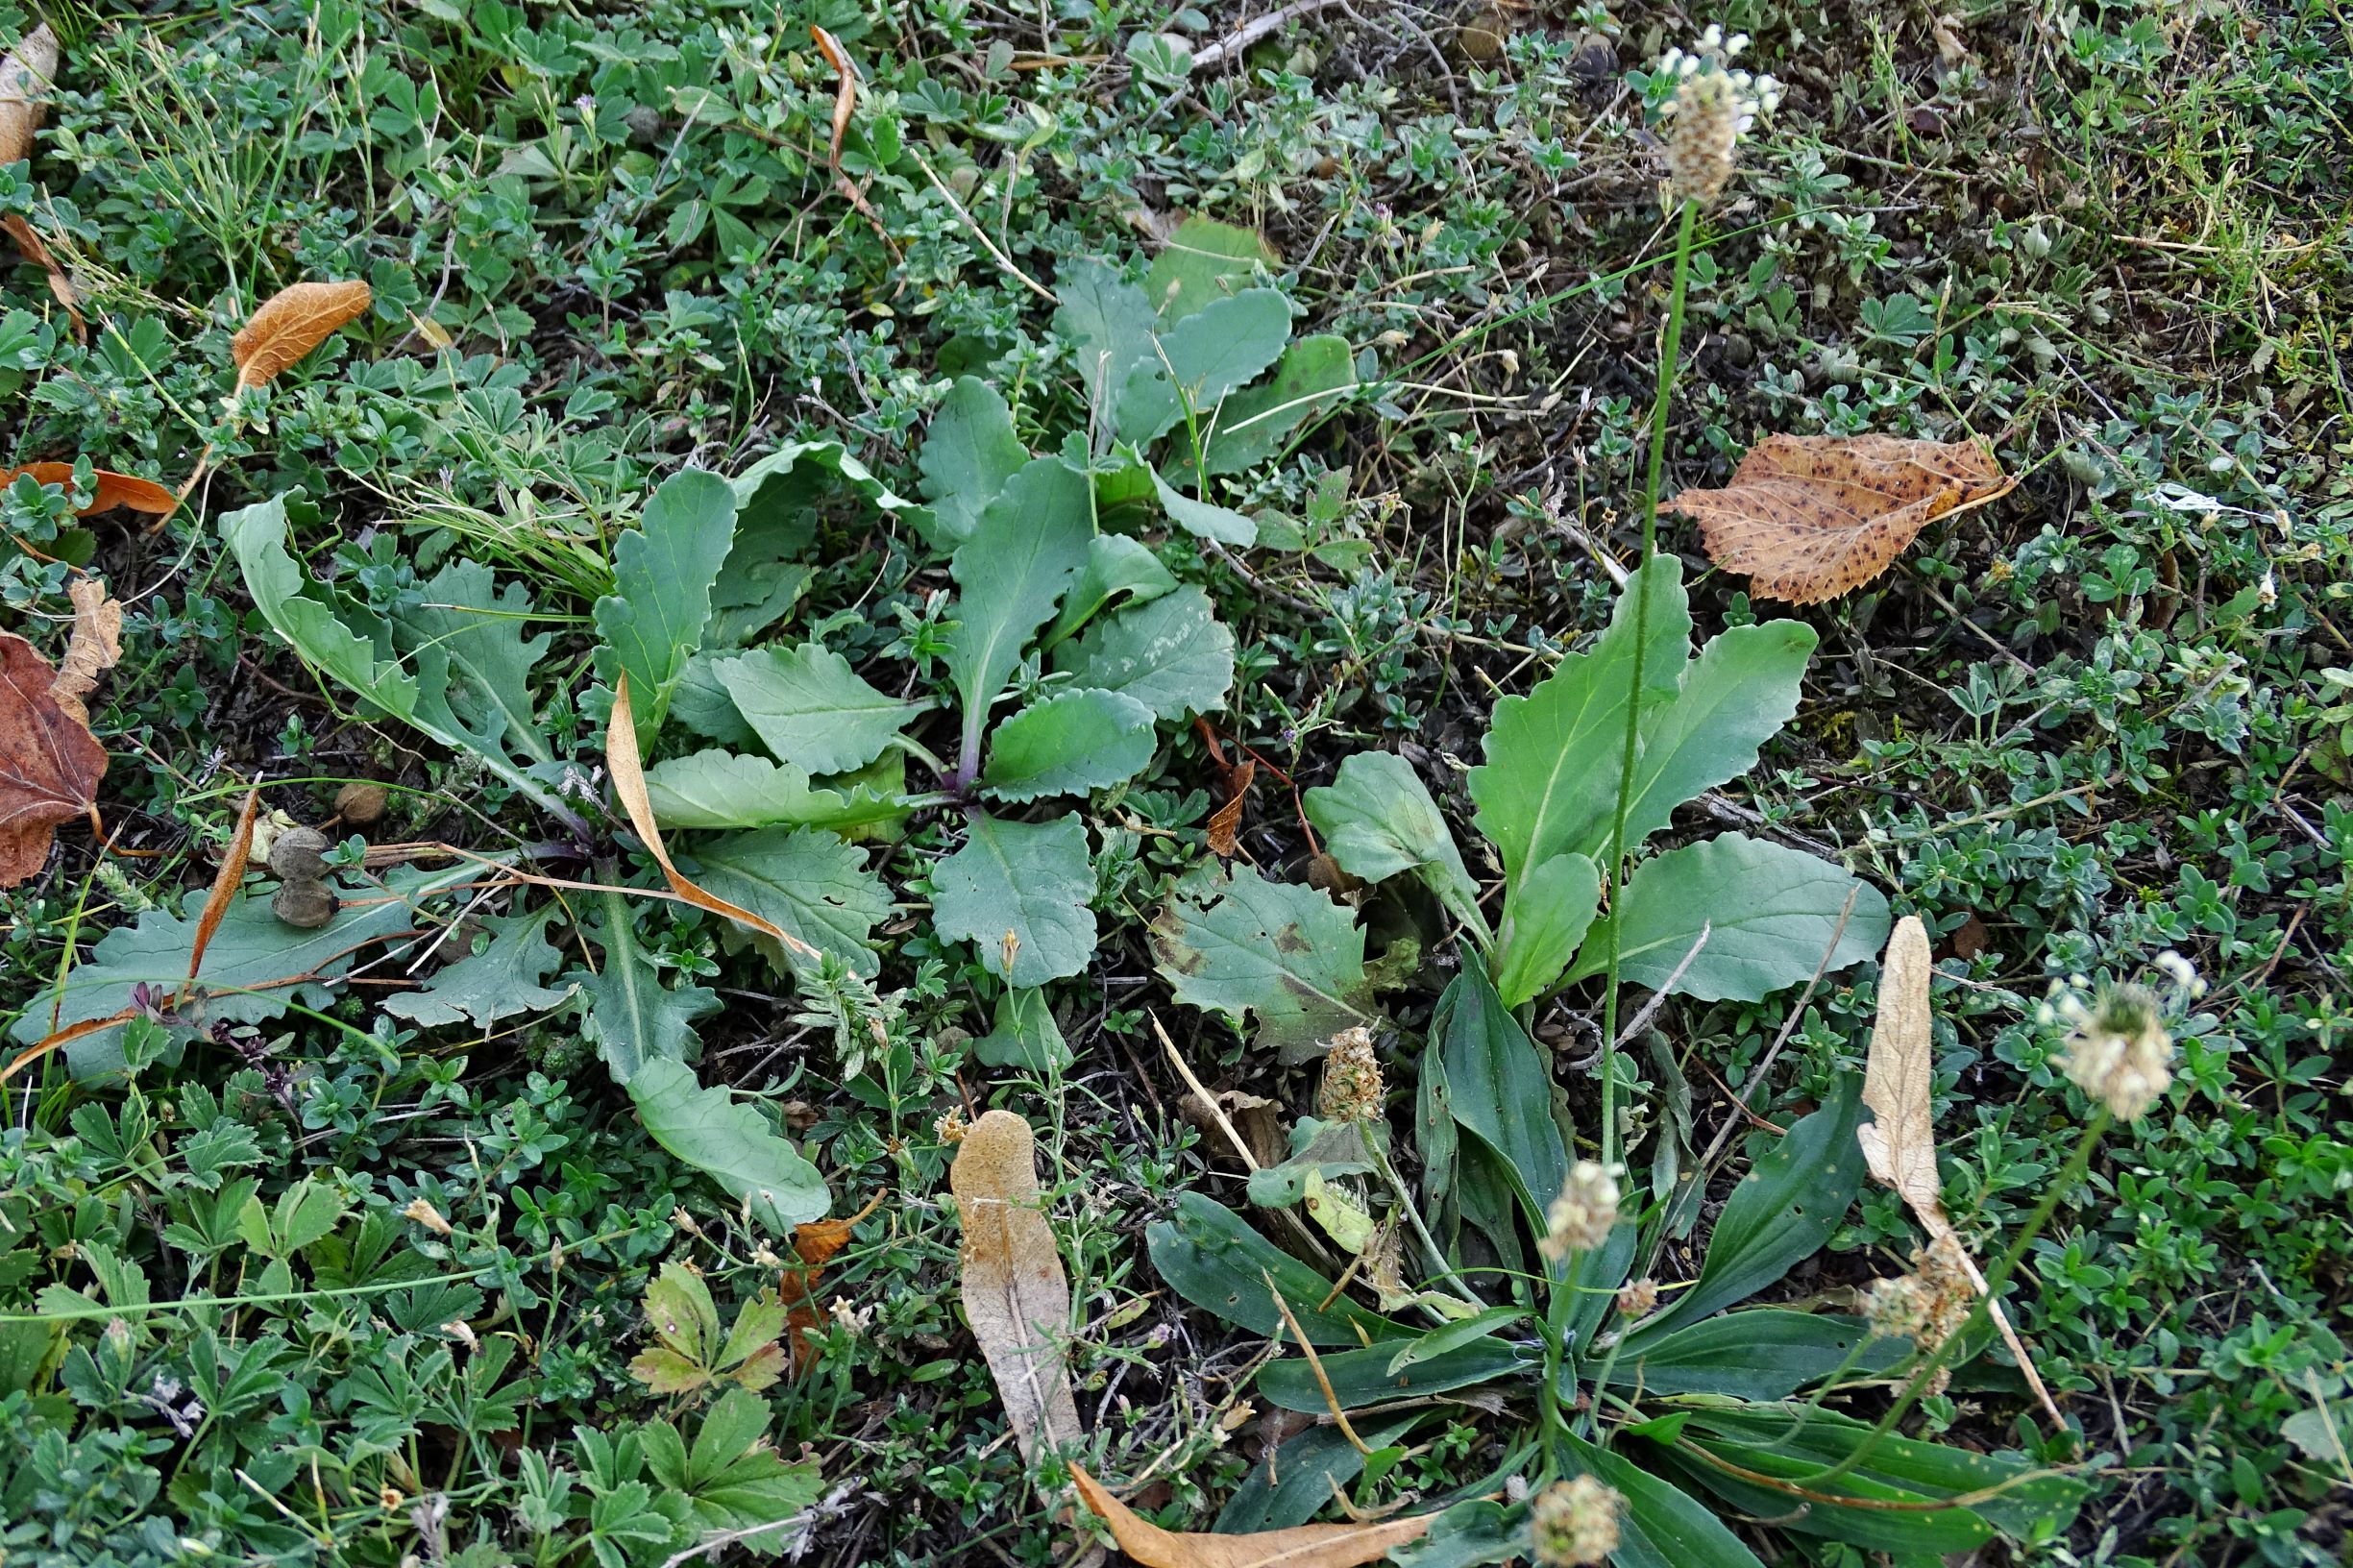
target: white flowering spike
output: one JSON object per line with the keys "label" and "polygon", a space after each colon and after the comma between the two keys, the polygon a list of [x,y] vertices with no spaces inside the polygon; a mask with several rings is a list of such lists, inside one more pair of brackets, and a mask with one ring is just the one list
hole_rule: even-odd
{"label": "white flowering spike", "polygon": [[2159,998],[2144,986],[2122,985],[2107,989],[2089,1006],[2071,991],[2056,998],[2058,1015],[2071,1026],[2063,1046],[2062,1065],[2069,1077],[2120,1120],[2131,1120],[2148,1109],[2171,1083],[2172,1041],[2166,1027]]}
{"label": "white flowering spike", "polygon": [[1538,1245],[1546,1257],[1556,1262],[1576,1253],[1590,1251],[1605,1244],[1617,1221],[1621,1195],[1612,1168],[1594,1162],[1581,1160],[1573,1166],[1560,1193],[1547,1211],[1548,1233]]}
{"label": "white flowering spike", "polygon": [[1589,1568],[1604,1563],[1620,1544],[1619,1515],[1625,1502],[1620,1494],[1592,1475],[1583,1475],[1548,1486],[1532,1500],[1530,1515],[1534,1559],[1545,1568]]}
{"label": "white flowering spike", "polygon": [[1779,106],[1782,87],[1773,77],[1730,68],[1728,61],[1749,48],[1747,34],[1725,35],[1720,24],[1710,24],[1691,51],[1671,47],[1658,62],[1657,74],[1675,82],[1675,92],[1661,108],[1661,114],[1672,118],[1666,148],[1671,199],[1710,201],[1720,194],[1731,175],[1736,143]]}

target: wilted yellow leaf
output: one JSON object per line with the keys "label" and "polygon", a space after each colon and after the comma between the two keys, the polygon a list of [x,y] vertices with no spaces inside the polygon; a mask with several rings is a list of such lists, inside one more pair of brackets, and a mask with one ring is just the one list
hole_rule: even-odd
{"label": "wilted yellow leaf", "polygon": [[1391,1550],[1425,1534],[1434,1515],[1429,1513],[1364,1524],[1325,1524],[1241,1534],[1170,1532],[1144,1520],[1115,1499],[1083,1468],[1070,1466],[1080,1496],[1090,1509],[1105,1519],[1122,1551],[1144,1568],[1355,1568],[1380,1560]]}

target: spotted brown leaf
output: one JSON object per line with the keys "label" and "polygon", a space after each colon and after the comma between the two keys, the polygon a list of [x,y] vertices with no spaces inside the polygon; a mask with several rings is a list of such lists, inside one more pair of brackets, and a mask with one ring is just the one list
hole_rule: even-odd
{"label": "spotted brown leaf", "polygon": [[1698,521],[1708,553],[1720,567],[1751,576],[1752,597],[1803,604],[1826,601],[1851,592],[1880,576],[1929,521],[2005,493],[2011,484],[1988,452],[1973,443],[1945,443],[1880,436],[1843,437],[1773,435],[1753,447],[1722,490],[1686,490],[1661,508]]}
{"label": "spotted brown leaf", "polygon": [[52,694],[57,674],[28,641],[11,634],[0,634],[0,887],[15,887],[38,871],[46,859],[57,826],[87,813],[107,766],[107,753],[86,726],[61,706]]}

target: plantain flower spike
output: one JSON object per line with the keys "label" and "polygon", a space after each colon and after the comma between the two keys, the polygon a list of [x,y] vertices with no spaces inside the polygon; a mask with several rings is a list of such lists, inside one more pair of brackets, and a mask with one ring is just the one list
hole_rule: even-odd
{"label": "plantain flower spike", "polygon": [[1544,1568],[1587,1568],[1604,1563],[1620,1543],[1619,1516],[1624,1501],[1618,1492],[1591,1475],[1582,1475],[1548,1486],[1531,1502],[1531,1521],[1534,1560]]}
{"label": "plantain flower spike", "polygon": [[1780,103],[1781,87],[1774,78],[1732,67],[1731,61],[1750,45],[1747,34],[1725,35],[1720,26],[1711,24],[1691,52],[1672,48],[1660,61],[1657,73],[1675,81],[1674,92],[1660,110],[1670,121],[1666,132],[1667,193],[1671,205],[1688,199],[1707,203],[1720,196],[1731,177],[1737,142]]}
{"label": "plantain flower spike", "polygon": [[[2045,1024],[2064,1024],[2068,1032],[2061,1048],[2061,1064],[2068,1076],[2120,1120],[2132,1120],[2152,1106],[2170,1084],[2174,1043],[2166,1023],[2166,1003],[2156,991],[2139,984],[2104,985],[2087,1000],[2085,977],[2075,976],[2056,984],[2038,1014]],[[2205,990],[2187,959],[2169,951],[2158,958],[2158,965],[2173,988],[2176,1003],[2188,1003]]]}
{"label": "plantain flower spike", "polygon": [[1373,1120],[1382,1115],[1385,1091],[1384,1079],[1369,1031],[1361,1025],[1346,1029],[1333,1039],[1325,1063],[1318,1108],[1325,1119],[1339,1121]]}
{"label": "plantain flower spike", "polygon": [[1613,1169],[1592,1161],[1580,1161],[1572,1167],[1561,1191],[1547,1211],[1548,1234],[1539,1243],[1539,1250],[1554,1262],[1603,1246],[1617,1222],[1620,1193]]}

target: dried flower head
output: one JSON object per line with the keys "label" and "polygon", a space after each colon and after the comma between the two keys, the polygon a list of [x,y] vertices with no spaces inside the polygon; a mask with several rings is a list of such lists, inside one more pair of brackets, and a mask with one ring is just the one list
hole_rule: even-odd
{"label": "dried flower head", "polygon": [[1629,1283],[1617,1292],[1616,1303],[1619,1313],[1630,1321],[1637,1321],[1651,1314],[1656,1308],[1659,1297],[1659,1287],[1654,1280],[1646,1278]]}
{"label": "dried flower head", "polygon": [[953,1108],[936,1118],[934,1125],[935,1137],[941,1144],[949,1146],[960,1145],[969,1129],[969,1125],[960,1109]]}
{"label": "dried flower head", "polygon": [[1358,1121],[1374,1119],[1381,1115],[1385,1092],[1384,1080],[1369,1030],[1360,1025],[1343,1031],[1333,1039],[1325,1063],[1318,1103],[1319,1114],[1328,1120]]}
{"label": "dried flower head", "polygon": [[1620,1544],[1619,1515],[1624,1504],[1619,1493],[1593,1476],[1584,1475],[1546,1487],[1531,1503],[1531,1522],[1534,1560],[1545,1568],[1587,1568],[1604,1562]]}
{"label": "dried flower head", "polygon": [[1547,1258],[1557,1261],[1575,1253],[1593,1250],[1604,1244],[1617,1222],[1620,1193],[1613,1169],[1593,1161],[1579,1161],[1572,1168],[1561,1191],[1547,1211],[1548,1233],[1538,1246]]}
{"label": "dried flower head", "polygon": [[[1912,1252],[1913,1273],[1875,1282],[1863,1295],[1863,1311],[1868,1332],[1874,1336],[1910,1338],[1922,1354],[1932,1354],[1965,1324],[1974,1306],[1974,1284],[1959,1240],[1949,1233],[1939,1233],[1925,1248]],[[1949,1381],[1949,1373],[1942,1368],[1925,1391],[1941,1394]]]}
{"label": "dried flower head", "polygon": [[453,1235],[453,1226],[429,1200],[419,1196],[402,1211],[403,1216],[423,1226],[435,1235],[446,1237]]}
{"label": "dried flower head", "polygon": [[2159,1098],[2171,1081],[2172,1040],[2166,1026],[2163,1002],[2153,991],[2136,984],[2105,986],[2087,1003],[2082,993],[2082,977],[2071,977],[2069,984],[2055,985],[2040,1015],[2046,1023],[2064,1023],[2069,1031],[2062,1047],[2061,1064],[2070,1078],[2122,1121],[2136,1118]]}
{"label": "dried flower head", "polygon": [[1774,78],[1733,68],[1729,62],[1749,46],[1747,34],[1725,35],[1720,26],[1710,24],[1691,52],[1674,47],[1661,59],[1656,74],[1675,82],[1674,93],[1660,110],[1671,121],[1665,139],[1670,201],[1715,199],[1729,182],[1737,142],[1780,103],[1781,87]]}

